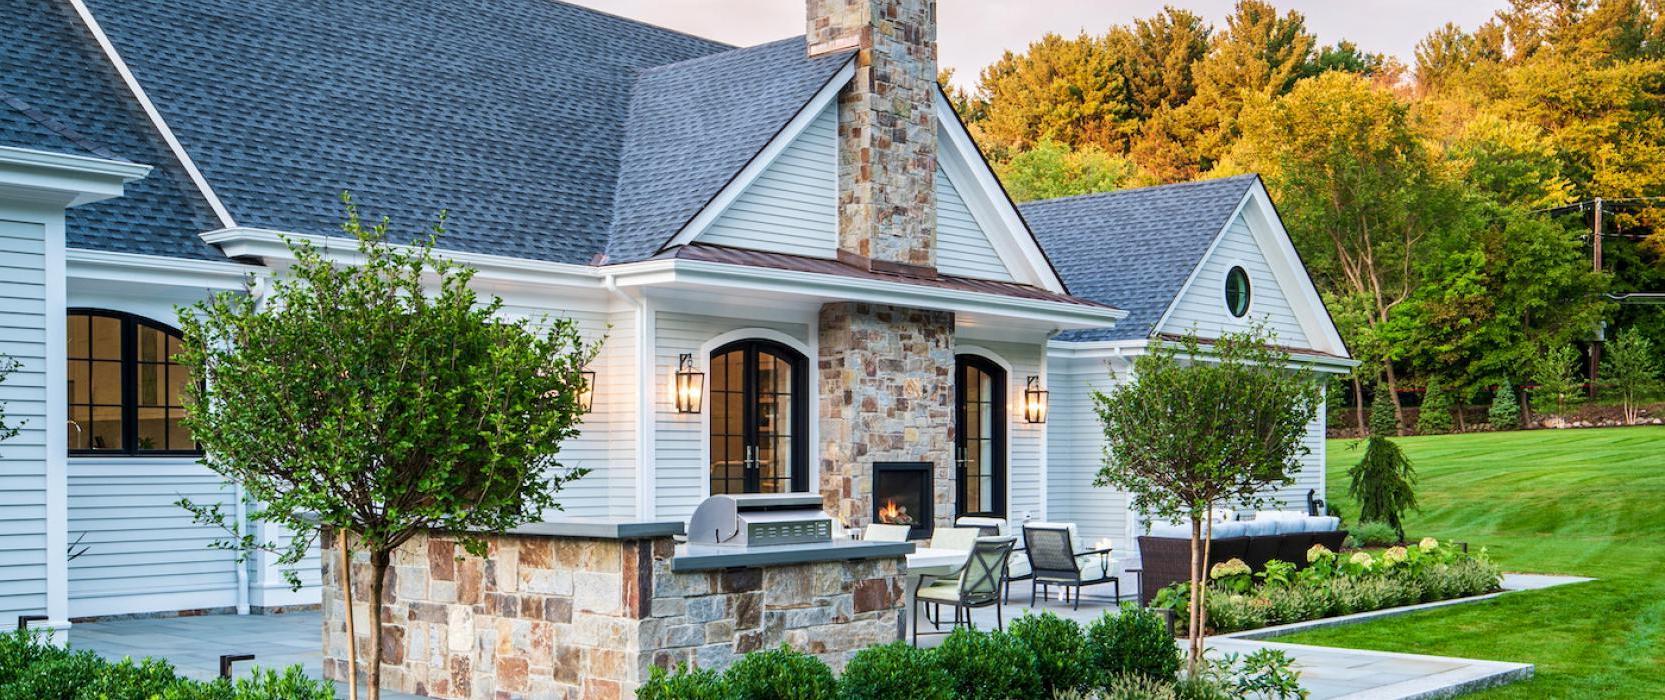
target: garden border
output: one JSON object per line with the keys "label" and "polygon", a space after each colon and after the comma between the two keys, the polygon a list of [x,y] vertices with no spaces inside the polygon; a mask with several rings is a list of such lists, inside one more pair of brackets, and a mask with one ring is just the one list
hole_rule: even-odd
{"label": "garden border", "polygon": [[1502,583],[1503,590],[1486,594],[1376,610],[1241,631],[1218,635],[1210,635],[1210,639],[1267,640],[1293,633],[1392,617],[1446,607],[1480,602],[1507,594],[1586,582],[1596,580],[1592,578],[1569,576],[1547,577],[1543,575],[1506,573]]}

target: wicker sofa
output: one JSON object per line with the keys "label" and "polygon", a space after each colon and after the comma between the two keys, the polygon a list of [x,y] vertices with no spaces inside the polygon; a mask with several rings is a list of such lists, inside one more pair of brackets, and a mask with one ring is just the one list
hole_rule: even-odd
{"label": "wicker sofa", "polygon": [[[1348,532],[1339,528],[1339,519],[1332,517],[1311,517],[1296,513],[1261,512],[1253,520],[1215,522],[1213,529],[1213,539],[1205,569],[1234,558],[1241,559],[1256,571],[1262,570],[1268,561],[1274,559],[1290,562],[1302,569],[1307,565],[1306,553],[1312,545],[1321,544],[1332,550],[1340,550]],[[1160,589],[1176,582],[1188,581],[1191,558],[1189,525],[1162,525],[1153,527],[1148,535],[1138,537],[1141,568],[1140,585],[1140,604],[1148,604]]]}

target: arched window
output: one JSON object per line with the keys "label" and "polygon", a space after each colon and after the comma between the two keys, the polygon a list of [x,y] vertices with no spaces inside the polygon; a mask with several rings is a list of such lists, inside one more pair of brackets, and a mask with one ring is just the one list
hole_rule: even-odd
{"label": "arched window", "polygon": [[955,397],[956,401],[956,516],[971,513],[1005,515],[1006,469],[1006,428],[1007,424],[1006,373],[999,365],[981,356],[965,354],[957,356]]}
{"label": "arched window", "polygon": [[808,368],[804,356],[781,343],[750,338],[721,346],[711,354],[708,391],[710,398],[710,493],[720,494],[804,492],[808,490]]}
{"label": "arched window", "polygon": [[183,392],[190,380],[187,370],[172,359],[180,350],[180,332],[172,327],[129,314],[107,310],[71,309],[67,315],[67,384],[69,417],[68,452],[79,455],[196,455],[200,451],[184,424]]}

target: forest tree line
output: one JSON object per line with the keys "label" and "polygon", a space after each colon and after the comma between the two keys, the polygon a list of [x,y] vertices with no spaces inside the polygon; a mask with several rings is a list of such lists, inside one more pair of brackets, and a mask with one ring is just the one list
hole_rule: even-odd
{"label": "forest tree line", "polygon": [[[970,91],[951,87],[952,72],[941,75],[951,100],[1015,199],[1031,200],[1248,173],[1261,174],[1353,355],[1363,363],[1350,382],[1356,402],[1376,385],[1387,391],[1401,417],[1400,388],[1437,385],[1460,405],[1505,386],[1536,385],[1541,375],[1587,374],[1585,348],[1601,332],[1665,349],[1665,306],[1620,305],[1609,295],[1665,289],[1665,198],[1665,169],[1665,0],[1516,0],[1472,32],[1448,23],[1421,40],[1409,65],[1395,57],[1366,52],[1345,39],[1326,43],[1307,29],[1302,15],[1259,0],[1241,0],[1221,27],[1176,7],[1099,33],[1045,37],[983,69]],[[1603,268],[1592,265],[1592,200],[1603,198]]]}

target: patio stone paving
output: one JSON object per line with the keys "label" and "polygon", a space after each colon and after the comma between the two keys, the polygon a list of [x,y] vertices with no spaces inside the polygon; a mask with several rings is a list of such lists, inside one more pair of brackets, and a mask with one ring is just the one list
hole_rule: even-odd
{"label": "patio stone paving", "polygon": [[[269,615],[236,616],[232,615],[117,620],[75,624],[70,631],[70,645],[95,651],[108,658],[153,656],[168,659],[185,676],[202,679],[215,677],[220,654],[253,653],[257,659],[235,665],[240,675],[254,666],[281,667],[299,663],[313,677],[321,677],[320,614],[314,611]],[[1530,677],[1532,665],[1299,645],[1262,640],[1216,637],[1208,641],[1215,653],[1247,653],[1263,647],[1282,649],[1293,657],[1314,700],[1330,698],[1378,699],[1439,697]],[[1114,607],[1108,595],[1086,594],[1078,612],[1055,598],[1031,609],[1027,586],[1015,586],[1006,621],[1026,610],[1047,610],[1086,624]],[[1576,582],[1584,579],[1510,574],[1504,583],[1507,590],[1527,590]],[[978,610],[973,618],[979,628],[992,628],[995,622],[993,609]],[[943,637],[921,637],[921,646],[935,646]],[[414,696],[387,693],[389,700],[402,700]]]}

